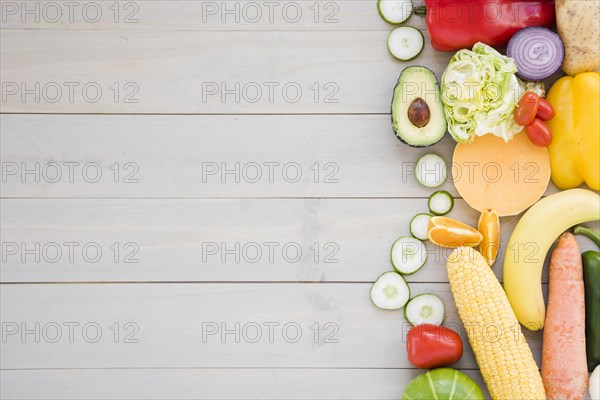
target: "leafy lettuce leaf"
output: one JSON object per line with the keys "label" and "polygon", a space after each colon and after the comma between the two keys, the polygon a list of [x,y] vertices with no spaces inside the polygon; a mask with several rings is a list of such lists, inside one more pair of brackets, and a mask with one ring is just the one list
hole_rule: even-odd
{"label": "leafy lettuce leaf", "polygon": [[525,86],[518,79],[515,74],[517,70],[515,63],[511,58],[504,56],[491,47],[483,43],[476,43],[472,50],[460,50],[453,56],[442,77],[442,98],[449,131],[457,142],[472,140],[476,136],[481,136],[487,134],[493,134],[508,141],[523,129],[514,120],[514,111],[519,99],[525,91]]}

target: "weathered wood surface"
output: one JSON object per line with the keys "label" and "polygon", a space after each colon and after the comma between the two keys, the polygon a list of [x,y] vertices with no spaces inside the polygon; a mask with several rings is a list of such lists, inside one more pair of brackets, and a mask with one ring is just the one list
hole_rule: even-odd
{"label": "weathered wood surface", "polygon": [[[179,0],[141,0],[83,1],[70,5],[50,0],[28,2],[1,0],[0,4],[3,15],[2,29],[55,30],[100,30],[121,31],[140,30],[163,31],[369,31],[377,30],[389,31],[392,26],[384,22],[378,15],[375,2],[368,0],[348,0],[338,1],[326,0],[262,1],[238,0],[201,1]],[[423,18],[414,15],[406,23],[424,30],[425,23]]]}
{"label": "weathered wood surface", "polygon": [[386,47],[387,31],[304,31],[300,32],[254,31],[247,32],[229,31],[96,31],[40,30],[6,29],[0,37],[3,92],[2,107],[4,112],[21,113],[76,113],[245,114],[331,114],[389,113],[393,88],[400,72],[406,65],[425,64],[440,76],[451,54],[435,52],[428,45],[418,59],[404,64],[392,58]]}

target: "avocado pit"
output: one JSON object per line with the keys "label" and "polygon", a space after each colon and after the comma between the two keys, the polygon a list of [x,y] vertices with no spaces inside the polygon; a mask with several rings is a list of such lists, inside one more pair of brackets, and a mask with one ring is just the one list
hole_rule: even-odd
{"label": "avocado pit", "polygon": [[415,126],[419,128],[426,126],[429,122],[431,117],[431,113],[429,107],[425,101],[421,98],[417,96],[410,104],[407,112],[409,121]]}

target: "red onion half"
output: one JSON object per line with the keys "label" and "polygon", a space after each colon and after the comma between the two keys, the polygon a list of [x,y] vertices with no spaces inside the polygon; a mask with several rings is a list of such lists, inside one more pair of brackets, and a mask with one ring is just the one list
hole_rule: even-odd
{"label": "red onion half", "polygon": [[563,44],[558,34],[546,28],[537,26],[535,27],[528,27],[520,30],[510,39],[507,50],[507,55],[514,59],[518,70],[517,74],[521,79],[536,81],[543,80],[554,74],[561,66],[563,62],[565,53]]}

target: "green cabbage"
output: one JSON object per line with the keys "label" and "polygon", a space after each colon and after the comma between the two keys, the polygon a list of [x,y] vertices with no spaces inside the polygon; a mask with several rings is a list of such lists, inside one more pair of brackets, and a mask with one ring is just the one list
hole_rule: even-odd
{"label": "green cabbage", "polygon": [[517,125],[514,119],[514,111],[519,99],[525,91],[525,86],[517,78],[515,74],[517,70],[515,63],[511,58],[504,56],[488,45],[481,43],[476,43],[472,50],[460,50],[451,59],[442,77],[442,98],[449,131],[457,142],[471,140],[476,136],[492,134],[502,138],[507,141],[522,130],[521,126]]}

